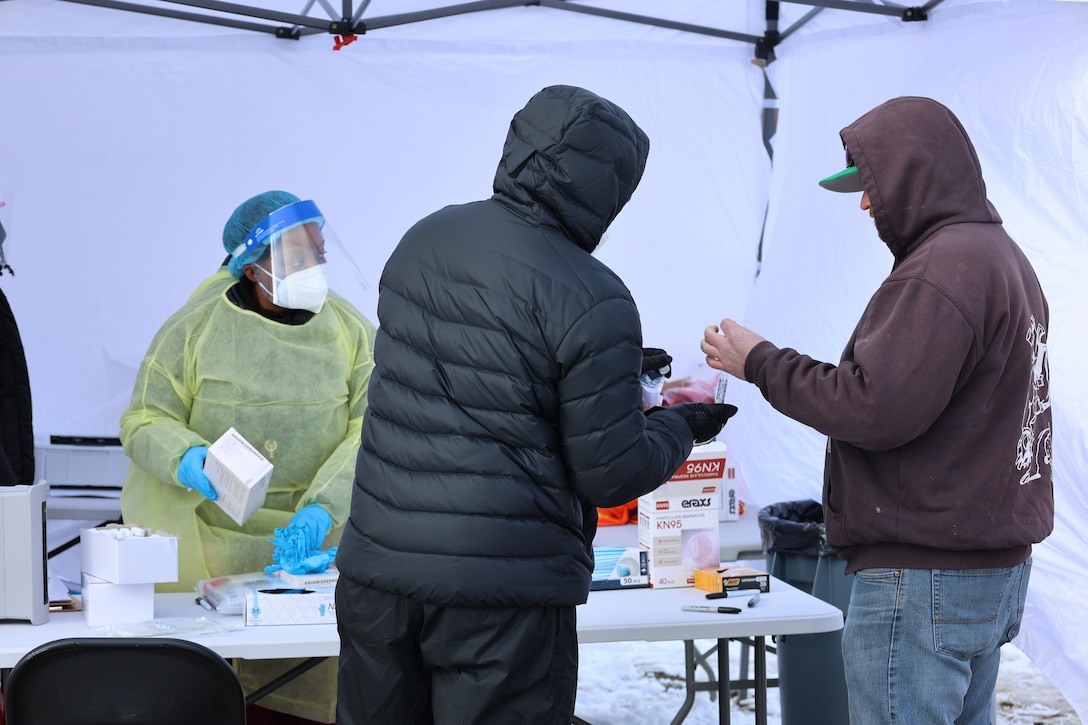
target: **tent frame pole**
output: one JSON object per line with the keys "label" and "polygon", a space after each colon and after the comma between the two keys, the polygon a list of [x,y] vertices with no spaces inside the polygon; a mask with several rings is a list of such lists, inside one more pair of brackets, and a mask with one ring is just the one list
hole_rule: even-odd
{"label": "tent frame pole", "polygon": [[[283,39],[298,40],[301,36],[322,33],[350,36],[364,35],[367,31],[475,12],[523,6],[537,6],[609,18],[754,44],[757,59],[767,62],[773,61],[774,47],[825,7],[899,17],[903,22],[928,20],[928,11],[943,0],[933,0],[922,6],[877,5],[865,0],[769,0],[768,7],[775,5],[773,29],[769,15],[766,33],[761,36],[595,7],[567,0],[479,0],[420,11],[361,19],[371,0],[361,0],[356,8],[354,0],[341,0],[340,17],[335,17],[335,12],[327,0],[308,0],[302,13],[296,14],[218,0],[162,0],[154,6],[123,0],[63,0],[69,2],[185,20],[271,34]],[[780,1],[817,7],[784,33],[779,33],[777,27],[777,7]],[[161,6],[162,2],[192,7],[222,15],[172,10]],[[325,19],[309,16],[316,2],[329,17]],[[271,25],[241,20],[231,16],[242,16],[281,24]]]}

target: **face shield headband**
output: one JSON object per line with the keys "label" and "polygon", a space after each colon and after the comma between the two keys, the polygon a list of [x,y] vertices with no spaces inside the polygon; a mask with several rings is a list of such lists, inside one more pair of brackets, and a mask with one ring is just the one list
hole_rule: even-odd
{"label": "face shield headband", "polygon": [[236,278],[241,277],[245,266],[253,263],[268,278],[261,286],[269,298],[279,306],[294,309],[319,309],[324,300],[326,289],[334,291],[354,303],[367,298],[370,288],[365,275],[341,243],[335,231],[313,201],[306,200],[287,205],[271,213],[255,226],[244,242],[235,249],[227,265]]}
{"label": "face shield headband", "polygon": [[287,229],[306,222],[316,222],[319,227],[323,227],[325,220],[315,203],[311,200],[304,200],[287,205],[271,213],[255,226],[244,242],[232,252],[231,266],[240,268],[254,261],[262,255],[265,247],[269,245],[273,239]]}

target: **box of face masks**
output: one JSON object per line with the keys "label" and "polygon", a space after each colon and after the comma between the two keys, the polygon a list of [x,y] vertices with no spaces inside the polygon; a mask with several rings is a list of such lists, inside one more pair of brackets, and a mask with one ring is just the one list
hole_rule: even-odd
{"label": "box of face masks", "polygon": [[240,526],[264,503],[274,466],[254,447],[232,427],[209,447],[203,470],[217,493],[216,503]]}
{"label": "box of face masks", "polygon": [[648,555],[650,586],[656,588],[665,588],[694,586],[694,570],[699,567],[716,566],[720,559],[720,533],[717,508],[646,514],[640,505],[638,539],[639,545],[646,550]]}
{"label": "box of face masks", "polygon": [[250,589],[246,593],[244,613],[244,626],[253,626],[311,624],[336,624],[335,585],[302,589],[286,587],[268,588],[264,587]]}
{"label": "box of face masks", "polygon": [[[714,509],[720,520],[730,520],[728,514],[720,515],[720,509],[724,501],[723,484],[727,483],[726,447],[724,443],[713,441],[704,445],[696,446],[680,468],[664,483],[656,489],[638,498],[638,512],[650,514],[673,513],[687,510]],[[734,510],[731,518],[736,519],[734,490],[731,494]]]}
{"label": "box of face masks", "polygon": [[591,591],[596,590],[649,587],[648,551],[639,547],[593,547],[595,567],[592,574]]}

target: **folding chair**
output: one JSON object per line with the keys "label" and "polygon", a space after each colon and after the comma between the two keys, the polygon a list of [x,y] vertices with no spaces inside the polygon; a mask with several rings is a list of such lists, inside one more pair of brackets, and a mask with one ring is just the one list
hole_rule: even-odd
{"label": "folding chair", "polygon": [[25,655],[12,669],[5,683],[7,725],[192,725],[196,723],[223,725],[245,725],[245,696],[241,682],[229,663],[209,648],[186,640],[167,638],[129,638],[91,637],[56,640],[38,647]]}

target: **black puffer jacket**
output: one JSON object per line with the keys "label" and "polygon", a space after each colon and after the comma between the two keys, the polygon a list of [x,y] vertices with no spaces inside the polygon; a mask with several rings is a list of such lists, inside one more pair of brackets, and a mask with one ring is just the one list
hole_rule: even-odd
{"label": "black puffer jacket", "polygon": [[31,390],[23,345],[15,317],[5,295],[0,290],[0,485],[33,484],[35,475],[35,462]]}
{"label": "black puffer jacket", "polygon": [[622,109],[583,89],[562,86],[543,89],[513,118],[490,200],[448,207],[421,220],[405,235],[387,263],[381,279],[375,358],[349,521],[336,559],[342,575],[380,590],[448,606],[530,606],[579,604],[588,598],[597,507],[621,504],[657,487],[679,467],[692,448],[692,434],[679,414],[665,409],[648,418],[640,412],[641,325],[636,305],[619,277],[590,255],[608,226],[630,198],[644,170],[649,140]]}

